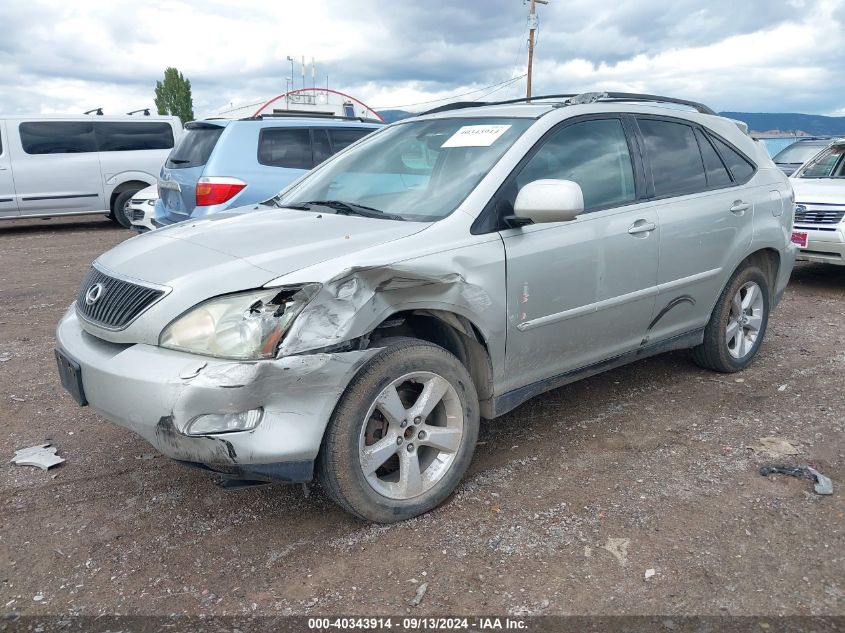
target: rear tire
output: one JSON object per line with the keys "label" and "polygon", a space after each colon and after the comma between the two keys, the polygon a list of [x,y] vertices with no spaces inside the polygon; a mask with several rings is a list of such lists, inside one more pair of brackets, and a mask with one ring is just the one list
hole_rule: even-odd
{"label": "rear tire", "polygon": [[390,523],[409,519],[429,511],[441,504],[456,488],[471,461],[479,431],[479,409],[477,393],[469,373],[457,358],[444,349],[426,341],[406,338],[397,339],[371,359],[352,380],[338,403],[327,428],[317,465],[319,481],[330,497],[344,509],[362,519],[380,523]]}
{"label": "rear tire", "polygon": [[758,267],[749,265],[736,271],[720,296],[705,330],[703,343],[692,350],[692,359],[701,367],[724,373],[732,373],[742,370],[750,364],[756,355],[765,335],[771,303],[768,279]]}
{"label": "rear tire", "polygon": [[141,189],[125,191],[117,195],[113,204],[110,218],[124,228],[131,228],[131,222],[126,213],[126,208],[132,197]]}

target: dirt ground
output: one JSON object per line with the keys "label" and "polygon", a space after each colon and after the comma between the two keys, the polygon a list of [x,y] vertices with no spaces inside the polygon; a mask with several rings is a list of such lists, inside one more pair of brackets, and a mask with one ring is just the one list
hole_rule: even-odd
{"label": "dirt ground", "polygon": [[[503,418],[484,425],[471,471],[451,501],[424,517],[389,527],[363,524],[334,507],[315,486],[271,486],[228,492],[215,487],[212,477],[161,458],[147,443],[75,404],[61,389],[55,370],[53,331],[93,257],[131,235],[100,217],[1,224],[0,235],[0,614],[406,614],[662,614],[845,615],[845,469],[843,431],[845,356],[845,269],[799,263],[756,362],[743,373],[727,376],[700,370],[682,352],[652,358],[540,396]],[[759,476],[759,465],[778,459],[752,450],[767,435],[788,439],[801,454],[779,460],[813,465],[835,482],[833,496],[815,495],[810,480]],[[8,464],[15,449],[51,440],[67,462],[47,472]],[[428,587],[419,607],[408,606],[422,582]]]}

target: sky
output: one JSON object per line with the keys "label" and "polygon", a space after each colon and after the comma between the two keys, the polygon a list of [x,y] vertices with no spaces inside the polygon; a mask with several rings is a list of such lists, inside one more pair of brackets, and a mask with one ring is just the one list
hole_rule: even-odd
{"label": "sky", "polygon": [[[456,95],[468,93],[459,100],[494,100],[524,96],[528,5],[521,0],[277,0],[267,2],[122,0],[1,0],[0,5],[0,113],[74,113],[98,107],[115,114],[153,105],[153,88],[167,66],[176,66],[192,83],[196,116],[210,116],[231,105],[253,103],[283,92],[292,71],[288,56],[296,58],[294,84],[301,86],[300,59],[316,59],[317,84],[348,92],[376,109],[399,108],[417,111],[443,104]],[[757,112],[799,112],[845,116],[845,0],[549,0],[549,5],[538,5],[539,25],[534,71],[534,94],[603,90],[646,92],[702,101],[718,110]],[[312,84],[310,66],[305,85]]]}

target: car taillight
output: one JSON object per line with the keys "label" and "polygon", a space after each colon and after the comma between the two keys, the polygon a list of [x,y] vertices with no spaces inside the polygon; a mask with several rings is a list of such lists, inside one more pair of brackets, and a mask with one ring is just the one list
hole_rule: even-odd
{"label": "car taillight", "polygon": [[199,179],[195,188],[196,206],[207,206],[221,204],[229,200],[246,187],[246,183],[235,178],[219,177],[204,177]]}

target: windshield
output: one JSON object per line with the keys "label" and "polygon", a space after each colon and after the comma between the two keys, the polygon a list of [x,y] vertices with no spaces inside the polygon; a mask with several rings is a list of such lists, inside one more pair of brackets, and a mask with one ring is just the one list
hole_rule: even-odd
{"label": "windshield", "polygon": [[806,143],[798,142],[790,145],[778,153],[773,160],[776,164],[802,164],[817,154],[827,143]]}
{"label": "windshield", "polygon": [[[366,208],[371,214],[379,212],[406,220],[417,221],[435,221],[447,216],[457,208],[517,138],[533,123],[533,119],[507,118],[456,118],[413,121],[396,125],[377,132],[304,179],[301,183],[274,200],[280,206],[306,207],[317,201],[329,201]],[[314,209],[324,210],[323,205]]]}
{"label": "windshield", "polygon": [[814,158],[805,165],[795,177],[800,178],[845,178],[845,145],[837,145],[821,152]]}

